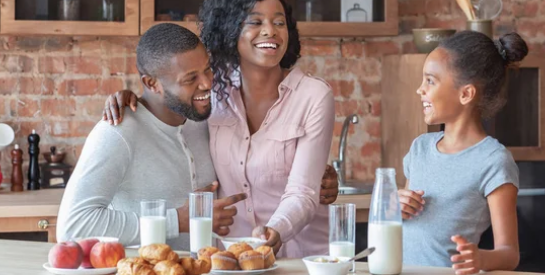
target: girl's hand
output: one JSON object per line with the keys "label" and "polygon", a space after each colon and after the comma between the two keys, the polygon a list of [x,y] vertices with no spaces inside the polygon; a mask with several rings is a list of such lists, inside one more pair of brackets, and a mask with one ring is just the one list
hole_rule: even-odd
{"label": "girl's hand", "polygon": [[402,218],[406,220],[418,215],[424,210],[425,200],[421,197],[424,195],[424,191],[420,190],[418,191],[414,191],[406,189],[399,189],[398,193],[402,214]]}
{"label": "girl's hand", "polygon": [[476,274],[480,272],[481,268],[481,260],[480,253],[479,249],[477,245],[469,242],[464,238],[458,235],[451,237],[451,240],[457,244],[456,250],[461,254],[455,255],[451,257],[451,261],[454,263],[452,267],[455,271],[457,275],[461,275]]}
{"label": "girl's hand", "polygon": [[129,106],[133,110],[131,111],[136,111],[137,103],[137,96],[132,91],[128,90],[123,90],[115,93],[107,98],[103,112],[103,120],[105,121],[107,120],[111,125],[113,124],[117,125],[122,121],[124,113],[124,107]]}

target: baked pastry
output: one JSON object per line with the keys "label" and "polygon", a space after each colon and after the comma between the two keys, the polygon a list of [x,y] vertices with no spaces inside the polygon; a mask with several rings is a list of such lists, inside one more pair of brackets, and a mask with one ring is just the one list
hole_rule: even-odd
{"label": "baked pastry", "polygon": [[167,261],[162,261],[156,264],[153,269],[155,271],[156,275],[186,275],[186,273],[184,269],[183,269],[181,265],[174,261],[166,260]]}
{"label": "baked pastry", "polygon": [[223,252],[218,252],[214,254],[211,256],[212,264],[212,269],[215,270],[237,270],[238,268],[238,264],[237,259],[234,254],[228,251],[221,251]]}
{"label": "baked pastry", "polygon": [[147,261],[151,264],[154,265],[161,261],[170,260],[170,261],[179,262],[179,256],[174,252],[172,250],[169,245],[165,244],[152,244],[140,248],[138,250],[140,257]]}
{"label": "baked pastry", "polygon": [[179,261],[182,267],[185,271],[186,275],[199,275],[209,273],[211,269],[211,264],[210,260],[196,260],[192,258],[183,258]]}
{"label": "baked pastry", "polygon": [[204,247],[206,248],[201,248],[198,252],[198,259],[201,260],[206,260],[210,262],[211,262],[211,256],[216,253],[219,252],[219,249],[215,247]]}
{"label": "baked pastry", "polygon": [[117,262],[117,270],[118,268],[117,274],[120,275],[156,275],[154,271],[152,266],[147,263],[144,259],[140,258],[125,258]]}
{"label": "baked pastry", "polygon": [[264,269],[264,258],[263,254],[257,251],[251,250],[250,251],[246,251],[241,254],[238,259],[239,265],[242,270],[259,270]]}
{"label": "baked pastry", "polygon": [[253,248],[248,244],[244,242],[238,242],[240,243],[236,243],[230,246],[228,249],[229,252],[233,253],[237,260],[239,258],[240,254],[244,253],[242,252],[253,250]]}
{"label": "baked pastry", "polygon": [[264,269],[267,269],[271,267],[275,262],[276,261],[273,249],[271,247],[267,246],[261,246],[254,250],[261,253],[264,257]]}

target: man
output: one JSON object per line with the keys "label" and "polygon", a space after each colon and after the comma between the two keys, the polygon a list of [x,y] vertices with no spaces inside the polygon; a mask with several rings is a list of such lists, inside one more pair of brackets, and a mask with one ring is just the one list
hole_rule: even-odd
{"label": "man", "polygon": [[[144,90],[143,96],[139,99],[137,111],[125,114],[124,124],[112,128],[107,122],[99,122],[88,137],[77,165],[65,191],[58,216],[57,239],[61,241],[77,237],[102,236],[118,237],[125,246],[139,244],[139,225],[140,201],[144,199],[165,199],[167,204],[167,243],[177,250],[189,250],[189,234],[181,234],[189,231],[187,196],[192,191],[203,188],[214,192],[218,183],[209,186],[216,178],[210,155],[208,143],[208,129],[205,121],[211,113],[210,92],[213,78],[207,53],[199,38],[188,30],[173,24],[161,24],[151,28],[141,38],[137,47],[137,64]],[[246,194],[238,194],[230,197],[214,201],[214,231],[221,235],[227,235],[237,209],[230,206],[246,198]]]}

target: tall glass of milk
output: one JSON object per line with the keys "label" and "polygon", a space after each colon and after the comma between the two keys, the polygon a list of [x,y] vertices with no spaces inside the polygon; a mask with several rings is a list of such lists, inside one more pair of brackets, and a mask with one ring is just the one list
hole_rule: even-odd
{"label": "tall glass of milk", "polygon": [[197,252],[202,248],[213,245],[212,244],[213,197],[213,193],[209,192],[195,192],[189,194],[190,208],[190,253],[192,258],[197,258]]}
{"label": "tall glass of milk", "polygon": [[[356,209],[355,204],[333,204],[329,206],[329,254],[333,257],[355,257],[355,231]],[[352,269],[354,271],[354,263]]]}
{"label": "tall glass of milk", "polygon": [[141,246],[144,246],[152,244],[162,244],[166,243],[166,200],[142,200],[141,203],[140,228],[140,234]]}
{"label": "tall glass of milk", "polygon": [[384,275],[400,274],[402,269],[402,219],[395,178],[395,170],[392,168],[380,168],[376,170],[375,184],[373,191],[369,216],[368,231],[368,247],[375,247],[375,251],[368,258],[368,264],[370,273]]}

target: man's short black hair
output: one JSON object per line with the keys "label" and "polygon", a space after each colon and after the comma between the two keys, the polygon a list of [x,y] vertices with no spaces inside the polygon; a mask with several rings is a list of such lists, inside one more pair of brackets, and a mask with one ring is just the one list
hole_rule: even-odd
{"label": "man's short black hair", "polygon": [[138,44],[136,52],[137,54],[137,66],[138,70],[141,75],[147,75],[151,77],[158,77],[163,69],[168,69],[168,64],[174,55],[186,52],[195,49],[200,43],[199,37],[187,29],[178,25],[170,23],[162,23],[152,27],[142,35]]}

